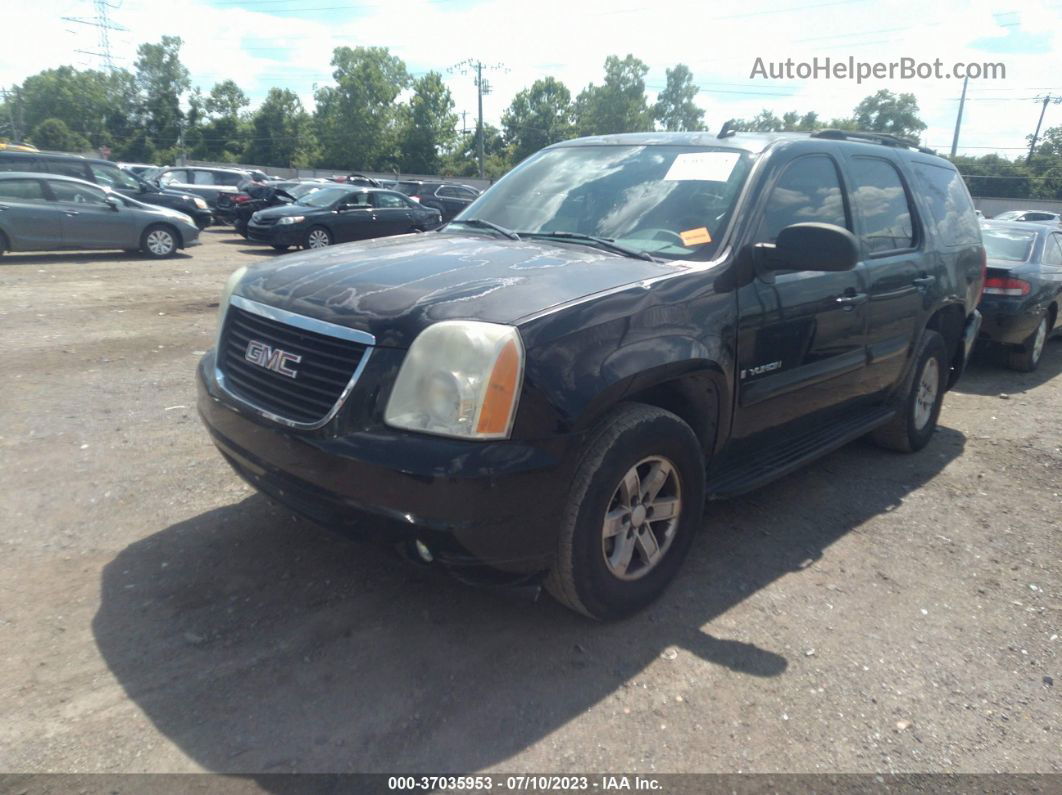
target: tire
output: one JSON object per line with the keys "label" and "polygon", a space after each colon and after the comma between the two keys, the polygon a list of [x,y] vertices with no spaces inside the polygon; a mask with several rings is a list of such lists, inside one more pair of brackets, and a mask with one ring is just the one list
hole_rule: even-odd
{"label": "tire", "polygon": [[155,224],[145,229],[141,237],[140,249],[148,258],[159,259],[170,257],[176,254],[179,246],[179,236],[174,228],[163,224]]}
{"label": "tire", "polygon": [[0,256],[10,250],[9,244],[5,234],[2,232],[0,232]]}
{"label": "tire", "polygon": [[[625,617],[647,606],[663,592],[677,572],[687,554],[701,520],[704,501],[704,455],[699,441],[690,426],[669,411],[642,404],[630,403],[619,406],[596,426],[577,467],[562,515],[557,554],[546,581],[547,590],[562,604],[593,619],[608,620]],[[652,520],[643,503],[625,498],[633,490],[625,486],[632,471],[645,478],[659,471],[666,474],[651,507],[659,512],[665,504],[678,510],[677,518]],[[653,542],[660,553],[653,563],[646,553]],[[645,493],[646,485],[639,479],[638,491]],[[644,520],[639,534],[632,526]]]}
{"label": "tire", "polygon": [[1028,338],[1023,342],[1020,350],[1011,350],[1008,354],[1008,365],[1010,369],[1022,372],[1032,372],[1038,369],[1045,343],[1051,331],[1048,315],[1045,313],[1041,318],[1036,328]]}
{"label": "tire", "polygon": [[234,224],[234,229],[242,238],[247,239],[248,235],[247,226],[243,221],[237,220]]}
{"label": "tire", "polygon": [[286,252],[291,246],[287,244],[273,244],[272,247],[275,250],[279,252]]}
{"label": "tire", "polygon": [[309,249],[316,249],[331,246],[333,242],[333,237],[330,231],[322,226],[314,226],[307,232],[303,247]]}
{"label": "tire", "polygon": [[943,399],[948,372],[947,349],[942,336],[935,331],[927,330],[923,334],[914,354],[914,365],[909,372],[899,393],[900,406],[896,416],[887,424],[871,433],[871,437],[875,443],[884,448],[901,452],[915,452],[925,447],[932,437],[936,428]]}

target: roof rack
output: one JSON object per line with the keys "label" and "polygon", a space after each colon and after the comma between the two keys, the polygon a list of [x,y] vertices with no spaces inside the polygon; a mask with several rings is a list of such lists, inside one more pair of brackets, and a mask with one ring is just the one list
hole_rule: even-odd
{"label": "roof rack", "polygon": [[810,133],[814,137],[836,140],[851,140],[875,142],[886,146],[910,148],[926,154],[937,155],[934,150],[920,146],[917,142],[890,134],[871,131],[825,129]]}

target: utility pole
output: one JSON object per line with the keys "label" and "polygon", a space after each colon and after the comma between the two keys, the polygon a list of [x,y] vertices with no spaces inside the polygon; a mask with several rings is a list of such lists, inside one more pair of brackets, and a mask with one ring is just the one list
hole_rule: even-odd
{"label": "utility pole", "polygon": [[94,52],[80,49],[74,51],[87,55],[99,57],[102,66],[109,72],[114,69],[109,40],[109,31],[127,31],[128,28],[112,23],[109,17],[109,9],[118,7],[105,0],[92,0],[95,11],[94,18],[70,17],[64,15],[63,20],[97,28],[98,35],[97,40],[98,51]]}
{"label": "utility pole", "polygon": [[957,116],[950,156],[953,161],[956,156],[963,113],[969,77],[965,76]]}
{"label": "utility pole", "polygon": [[1030,163],[1032,159],[1046,110],[1047,104],[1058,104],[1062,103],[1062,96],[1053,97],[1050,93],[1042,97],[1038,96],[1034,100],[1042,103],[1042,107],[1038,122],[1035,131],[1033,135],[1028,157],[1026,162]]}
{"label": "utility pole", "polygon": [[466,124],[467,111],[462,110],[461,114],[462,122],[462,136],[467,135],[467,122]]}
{"label": "utility pole", "polygon": [[508,70],[503,64],[485,65],[479,60],[467,59],[449,68],[449,72],[458,72],[464,75],[469,74],[474,74],[474,81],[477,88],[478,117],[476,130],[477,140],[477,154],[479,179],[484,179],[484,148],[483,95],[491,93],[491,88],[488,82],[484,80],[482,74],[484,69],[491,70]]}

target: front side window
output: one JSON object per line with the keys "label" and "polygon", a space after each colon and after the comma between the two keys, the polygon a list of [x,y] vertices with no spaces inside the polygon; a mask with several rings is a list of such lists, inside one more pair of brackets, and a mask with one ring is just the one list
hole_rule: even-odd
{"label": "front side window", "polygon": [[95,205],[107,205],[106,196],[102,190],[72,182],[49,181],[49,185],[57,201],[71,203]]}
{"label": "front side window", "polygon": [[90,164],[90,168],[97,184],[114,189],[138,190],[141,184],[131,175],[118,167],[100,164]]}
{"label": "front side window", "polygon": [[351,193],[350,197],[341,205],[345,207],[364,208],[369,208],[371,205],[368,193],[363,192]]}
{"label": "front side window", "polygon": [[181,169],[164,172],[159,178],[160,184],[164,186],[172,184],[189,184],[187,181],[187,172]]}
{"label": "front side window", "polygon": [[40,181],[31,179],[14,179],[10,180],[0,180],[0,200],[24,203],[42,203],[47,201]]}
{"label": "front side window", "polygon": [[706,259],[718,248],[752,163],[748,153],[734,149],[669,145],[578,145],[544,150],[514,169],[458,216],[457,226],[463,218],[488,221],[527,236],[560,239],[566,234],[601,237],[640,253],[650,253],[671,259],[690,258]]}
{"label": "front side window", "polygon": [[1030,231],[1006,229],[982,228],[982,238],[988,259],[1004,260],[1011,262],[1025,262],[1030,258],[1036,239],[1036,231]]}
{"label": "front side window", "polygon": [[765,206],[762,218],[755,238],[756,242],[774,243],[782,229],[796,223],[816,222],[832,224],[845,228],[850,228],[843,199],[836,165],[832,159],[824,155],[811,155],[797,159],[788,165],[772,189]]}
{"label": "front side window", "polygon": [[863,237],[867,250],[871,254],[914,247],[915,239],[910,202],[899,174],[893,164],[881,158],[857,157],[852,159],[849,170],[852,179],[851,194],[853,203],[863,222]]}

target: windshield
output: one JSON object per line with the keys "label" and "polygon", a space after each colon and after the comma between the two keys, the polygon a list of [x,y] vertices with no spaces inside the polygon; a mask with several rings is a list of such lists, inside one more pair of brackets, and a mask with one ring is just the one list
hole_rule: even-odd
{"label": "windshield", "polygon": [[564,232],[610,239],[630,250],[670,258],[708,258],[718,245],[751,165],[749,154],[732,149],[666,145],[633,146],[593,145],[565,147],[543,151],[506,176],[458,216],[457,223],[463,218],[487,220],[523,235],[537,236]]}
{"label": "windshield", "polygon": [[300,205],[321,208],[329,206],[343,197],[350,195],[352,191],[343,188],[335,187],[325,187],[319,190],[311,192],[300,197],[296,203]]}
{"label": "windshield", "polygon": [[1016,262],[1024,262],[1029,260],[1036,237],[1036,232],[1031,232],[982,228],[982,237],[988,259],[1004,260]]}

